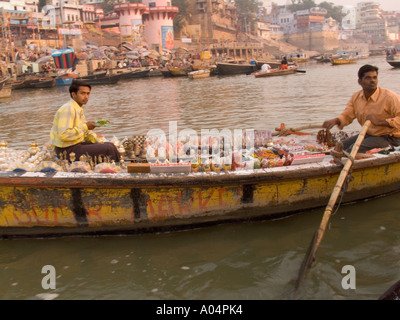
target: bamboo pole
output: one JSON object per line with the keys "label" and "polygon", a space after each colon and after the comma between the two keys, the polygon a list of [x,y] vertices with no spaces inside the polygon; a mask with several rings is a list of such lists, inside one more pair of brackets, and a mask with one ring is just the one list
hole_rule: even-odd
{"label": "bamboo pole", "polygon": [[364,124],[354,145],[350,154],[351,159],[347,160],[340,174],[337,182],[333,190],[329,201],[324,213],[319,229],[315,233],[312,240],[309,248],[301,266],[296,284],[296,292],[299,287],[302,280],[304,279],[306,270],[310,268],[315,259],[316,252],[318,248],[322,241],[324,234],[335,204],[344,184],[346,178],[353,164],[353,160],[357,154],[360,146],[362,142],[371,123],[368,119]]}

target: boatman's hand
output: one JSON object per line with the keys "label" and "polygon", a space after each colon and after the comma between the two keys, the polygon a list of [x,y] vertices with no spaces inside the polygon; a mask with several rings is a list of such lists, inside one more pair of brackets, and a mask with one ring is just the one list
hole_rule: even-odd
{"label": "boatman's hand", "polygon": [[97,127],[99,126],[97,125],[96,125],[95,121],[89,121],[85,124],[87,124],[88,130],[92,130]]}
{"label": "boatman's hand", "polygon": [[333,118],[335,119],[328,120],[323,123],[322,127],[329,130],[335,126],[336,125],[340,125],[340,122],[338,118]]}

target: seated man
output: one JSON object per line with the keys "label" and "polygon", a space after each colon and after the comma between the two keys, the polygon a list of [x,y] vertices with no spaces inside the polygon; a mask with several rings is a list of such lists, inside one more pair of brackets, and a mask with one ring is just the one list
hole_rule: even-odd
{"label": "seated man", "polygon": [[100,156],[104,157],[107,156],[116,162],[120,162],[120,155],[115,145],[110,142],[103,142],[101,138],[96,135],[93,130],[97,126],[94,121],[86,121],[83,109],[83,105],[87,104],[90,94],[91,86],[81,81],[74,80],[69,89],[71,100],[59,108],[55,116],[52,129],[50,133],[51,143],[54,147],[58,157],[66,152],[68,161],[70,161],[70,153],[75,153],[75,158],[77,162],[82,155],[87,155],[93,158]]}
{"label": "seated man", "polygon": [[[343,112],[335,118],[325,121],[322,126],[328,130],[336,125],[341,129],[345,126],[349,125],[353,120],[357,119],[361,126],[366,120],[370,120],[371,124],[364,139],[361,144],[358,152],[362,153],[375,148],[384,148],[398,146],[400,145],[400,96],[396,93],[378,86],[378,67],[370,65],[363,65],[358,72],[358,82],[362,89],[353,94]],[[345,151],[350,153],[356,141],[358,134],[343,141],[343,146]]]}

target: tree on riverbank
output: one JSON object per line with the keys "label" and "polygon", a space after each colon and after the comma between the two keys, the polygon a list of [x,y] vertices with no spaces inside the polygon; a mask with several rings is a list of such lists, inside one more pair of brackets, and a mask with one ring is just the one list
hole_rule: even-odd
{"label": "tree on riverbank", "polygon": [[257,19],[257,14],[259,9],[258,6],[258,1],[256,0],[236,0],[235,3],[237,9],[238,17],[238,22],[241,27],[241,32],[249,33],[255,30],[255,27]]}
{"label": "tree on riverbank", "polygon": [[179,12],[177,16],[174,18],[173,22],[174,32],[176,35],[180,34],[180,33],[188,23],[189,15],[187,11],[187,9],[189,5],[188,0],[172,0],[172,6],[175,6],[179,8]]}

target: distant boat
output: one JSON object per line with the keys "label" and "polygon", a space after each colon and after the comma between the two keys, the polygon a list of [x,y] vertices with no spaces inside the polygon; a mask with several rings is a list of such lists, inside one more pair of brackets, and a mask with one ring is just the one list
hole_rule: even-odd
{"label": "distant boat", "polygon": [[68,74],[64,74],[55,78],[56,80],[56,86],[63,86],[70,85],[74,79],[78,78],[79,77],[75,74],[70,74],[66,73]]}
{"label": "distant boat", "polygon": [[340,65],[349,64],[353,64],[357,63],[357,59],[355,58],[344,58],[340,57],[342,58],[332,58],[331,61],[332,65]]}
{"label": "distant boat", "polygon": [[32,83],[32,87],[35,88],[50,88],[55,86],[56,80],[53,78],[49,79],[41,79],[37,82]]}
{"label": "distant boat", "polygon": [[391,55],[387,57],[386,60],[392,67],[396,68],[400,68],[400,55]]}
{"label": "distant boat", "polygon": [[120,75],[120,80],[125,80],[137,78],[144,78],[149,76],[150,69],[146,69],[142,70],[139,70],[131,71],[120,73],[117,74]]}
{"label": "distant boat", "polygon": [[206,69],[202,69],[204,70],[199,70],[193,71],[188,73],[188,77],[191,79],[195,79],[202,78],[210,77],[210,70]]}
{"label": "distant boat", "polygon": [[258,71],[253,73],[253,74],[256,78],[274,76],[279,76],[291,74],[296,73],[298,66],[293,67],[291,66],[287,68],[289,69],[281,69],[279,68],[266,70],[264,71]]}
{"label": "distant boat", "polygon": [[210,65],[204,65],[198,64],[196,65],[192,65],[193,72],[194,71],[196,71],[208,69],[210,71],[210,75],[216,75],[218,73],[217,68],[218,67],[214,64]]}
{"label": "distant boat", "polygon": [[221,75],[225,75],[244,74],[250,74],[257,70],[256,64],[252,64],[237,62],[218,62],[216,63],[218,74]]}
{"label": "distant boat", "polygon": [[187,68],[179,67],[169,67],[168,69],[171,75],[174,76],[187,76],[190,71],[192,71]]}
{"label": "distant boat", "polygon": [[77,78],[77,80],[84,80],[84,82],[90,85],[98,85],[111,84],[115,84],[120,80],[121,76],[121,74],[115,74],[111,75],[108,75],[86,79]]}
{"label": "distant boat", "polygon": [[56,80],[53,78],[41,78],[37,77],[35,78],[30,78],[12,81],[11,80],[10,84],[13,90],[23,89],[42,88],[51,87],[55,86]]}
{"label": "distant boat", "polygon": [[99,77],[104,76],[107,74],[107,71],[105,71],[103,72],[95,73],[84,76],[81,76],[80,79],[83,80],[95,78]]}
{"label": "distant boat", "polygon": [[300,52],[293,52],[295,53],[287,54],[286,57],[288,60],[289,61],[291,60],[297,63],[301,63],[310,61],[310,58],[308,54],[306,53]]}
{"label": "distant boat", "polygon": [[162,76],[167,77],[172,77],[172,75],[169,69],[167,68],[160,68],[159,71],[162,75]]}

